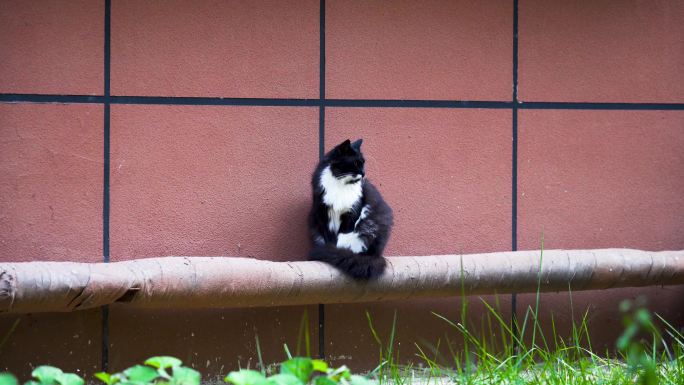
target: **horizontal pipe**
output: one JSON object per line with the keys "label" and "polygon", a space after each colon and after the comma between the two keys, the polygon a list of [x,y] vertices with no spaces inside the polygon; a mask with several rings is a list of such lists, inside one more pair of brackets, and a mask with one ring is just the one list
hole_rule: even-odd
{"label": "horizontal pipe", "polygon": [[684,251],[667,251],[655,252],[626,249],[602,249],[598,250],[544,250],[543,255],[538,251],[499,252],[483,254],[406,257],[389,257],[386,272],[375,281],[358,282],[348,278],[324,263],[311,261],[277,262],[244,258],[220,257],[162,257],[107,263],[44,262],[0,263],[0,313],[57,312],[93,308],[118,302],[139,308],[212,308],[270,306],[380,301],[427,297],[442,297],[478,294],[541,292],[684,284]]}

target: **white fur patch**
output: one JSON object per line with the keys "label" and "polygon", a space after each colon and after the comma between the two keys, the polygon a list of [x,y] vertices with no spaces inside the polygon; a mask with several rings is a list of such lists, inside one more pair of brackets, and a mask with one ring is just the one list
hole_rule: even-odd
{"label": "white fur patch", "polygon": [[336,234],[339,230],[341,223],[341,216],[343,213],[339,211],[336,211],[329,207],[328,212],[328,227],[330,231]]}
{"label": "white fur patch", "polygon": [[353,206],[362,196],[362,189],[361,182],[353,183],[346,183],[349,181],[360,177],[360,175],[352,176],[346,176],[339,179],[335,177],[328,166],[322,171],[319,182],[324,191],[323,196],[323,202],[329,207],[328,214],[329,219],[328,228],[334,233],[339,232],[340,222],[340,217],[345,213],[351,210]]}
{"label": "white fur patch", "polygon": [[346,176],[340,179],[335,178],[329,166],[321,172],[320,185],[325,191],[323,198],[324,203],[332,208],[336,211],[341,211],[345,212],[350,210],[354,204],[361,198],[362,192],[361,183],[354,183],[348,184],[347,181],[360,177],[358,176]]}
{"label": "white fur patch", "polygon": [[345,248],[350,249],[353,253],[358,253],[362,252],[366,250],[366,246],[364,242],[360,239],[357,233],[353,232],[351,233],[343,233],[338,235],[337,246],[339,248]]}
{"label": "white fur patch", "polygon": [[356,228],[361,221],[367,217],[370,212],[370,207],[369,205],[365,205],[362,209],[359,217],[355,223],[354,227],[356,230]]}

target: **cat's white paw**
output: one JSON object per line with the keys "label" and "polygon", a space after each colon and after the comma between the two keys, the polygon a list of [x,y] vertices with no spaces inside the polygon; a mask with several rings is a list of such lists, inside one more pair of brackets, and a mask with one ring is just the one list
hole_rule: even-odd
{"label": "cat's white paw", "polygon": [[366,246],[364,242],[359,237],[357,233],[353,232],[349,233],[342,233],[338,235],[337,244],[337,248],[346,248],[350,250],[355,253],[360,253],[366,250]]}
{"label": "cat's white paw", "polygon": [[362,209],[360,214],[359,217],[355,223],[354,228],[355,230],[359,223],[367,217],[371,210],[369,205],[365,205]]}

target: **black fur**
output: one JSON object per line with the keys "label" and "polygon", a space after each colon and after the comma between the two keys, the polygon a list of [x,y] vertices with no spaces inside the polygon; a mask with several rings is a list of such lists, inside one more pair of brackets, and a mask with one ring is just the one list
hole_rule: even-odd
{"label": "black fur", "polygon": [[[328,207],[324,201],[325,190],[320,183],[321,174],[329,165],[334,176],[339,178],[348,175],[365,175],[363,155],[360,150],[361,140],[351,143],[347,140],[325,155],[316,168],[312,176],[313,203],[309,216],[309,229],[311,244],[309,259],[329,263],[355,279],[369,279],[381,275],[387,265],[382,254],[389,238],[393,220],[393,213],[376,188],[366,178],[360,179],[362,193],[360,199],[354,203],[352,208],[341,216],[339,232],[335,233],[329,229]],[[356,232],[365,245],[366,250],[357,254],[348,249],[337,247],[338,234]],[[370,211],[367,217],[356,223],[364,206],[369,206]]]}

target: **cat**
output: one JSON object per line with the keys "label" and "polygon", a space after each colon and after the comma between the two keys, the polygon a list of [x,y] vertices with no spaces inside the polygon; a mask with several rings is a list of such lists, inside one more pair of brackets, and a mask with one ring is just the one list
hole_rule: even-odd
{"label": "cat", "polygon": [[393,221],[393,212],[374,185],[365,178],[365,160],[360,150],[362,138],[352,143],[348,139],[338,145],[325,155],[313,172],[312,179],[313,202],[308,221],[311,244],[309,259],[326,262],[336,267],[346,274],[357,280],[365,280],[377,277],[383,273],[386,263],[382,255],[389,238]]}

